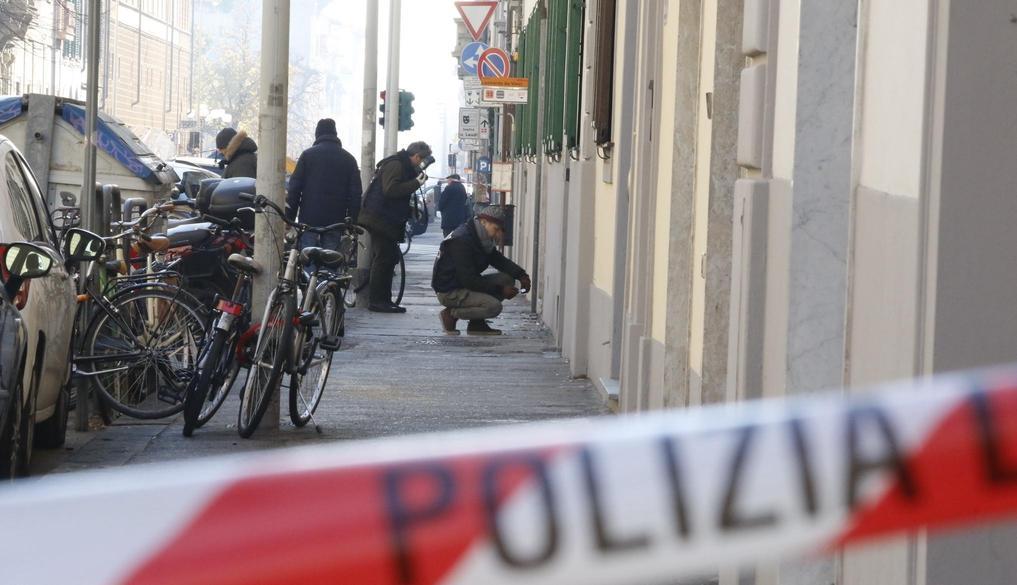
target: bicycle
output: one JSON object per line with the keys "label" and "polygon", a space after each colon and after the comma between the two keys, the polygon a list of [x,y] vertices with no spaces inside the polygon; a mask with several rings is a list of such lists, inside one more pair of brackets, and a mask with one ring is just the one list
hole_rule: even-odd
{"label": "bicycle", "polygon": [[[269,294],[259,328],[257,344],[251,355],[248,377],[242,394],[238,420],[238,432],[243,439],[252,436],[267,410],[271,397],[281,386],[283,374],[289,374],[289,414],[294,426],[301,427],[310,422],[321,399],[331,366],[333,353],[339,349],[344,331],[343,285],[348,286],[348,278],[327,269],[342,266],[345,256],[337,251],[313,247],[301,250],[296,244],[303,233],[323,234],[335,230],[360,231],[346,221],[323,227],[314,227],[289,220],[281,208],[263,196],[248,196],[257,212],[274,211],[293,231],[285,242],[287,249],[278,284]],[[301,287],[303,267],[311,264],[319,267],[307,276],[306,283]],[[303,383],[312,379],[315,385],[308,389]]]}
{"label": "bicycle", "polygon": [[[185,291],[162,280],[174,277],[171,272],[125,277],[114,276],[121,265],[120,259],[110,261],[96,253],[97,258],[89,262],[83,274],[77,275],[82,281],[82,294],[78,296],[79,311],[95,309],[82,333],[77,328],[74,335],[81,340],[73,359],[75,374],[88,377],[104,403],[118,412],[136,418],[151,419],[174,415],[183,408],[183,393],[196,357],[206,318],[204,307]],[[78,249],[87,246],[109,249],[119,240],[132,235],[147,238],[136,225],[120,235],[103,239],[77,228],[69,229],[66,236],[67,257],[82,257]]]}

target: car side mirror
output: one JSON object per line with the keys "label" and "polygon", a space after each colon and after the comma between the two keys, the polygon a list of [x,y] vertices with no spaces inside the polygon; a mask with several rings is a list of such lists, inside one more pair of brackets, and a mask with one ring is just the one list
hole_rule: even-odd
{"label": "car side mirror", "polygon": [[9,275],[23,281],[44,276],[48,274],[53,264],[53,257],[42,248],[34,244],[23,242],[7,245],[2,256],[2,263]]}
{"label": "car side mirror", "polygon": [[80,228],[72,228],[65,234],[63,242],[63,252],[65,260],[69,263],[76,262],[85,262],[95,260],[101,256],[105,249],[105,243],[104,239],[96,234]]}

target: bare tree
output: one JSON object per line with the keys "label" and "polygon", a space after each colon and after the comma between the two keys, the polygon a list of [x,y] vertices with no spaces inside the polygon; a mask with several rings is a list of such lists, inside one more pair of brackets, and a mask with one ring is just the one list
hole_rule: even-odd
{"label": "bare tree", "polygon": [[0,0],[0,51],[6,49],[8,45],[19,40],[24,40],[36,13],[35,0]]}
{"label": "bare tree", "polygon": [[323,117],[324,77],[320,72],[307,67],[301,59],[291,63],[289,75],[289,107],[287,125],[287,149],[294,157],[313,144],[315,128],[318,120]]}
{"label": "bare tree", "polygon": [[206,41],[200,52],[202,56],[198,61],[198,70],[195,85],[200,101],[212,109],[222,109],[232,116],[234,126],[255,133],[258,117],[258,98],[260,82],[260,60],[258,52],[252,48],[251,32],[252,28],[250,20],[241,20],[235,29],[224,33],[221,39],[212,47]]}

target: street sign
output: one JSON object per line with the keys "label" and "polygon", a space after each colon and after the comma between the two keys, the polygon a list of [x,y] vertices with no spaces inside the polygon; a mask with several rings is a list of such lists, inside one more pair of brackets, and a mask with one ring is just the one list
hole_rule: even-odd
{"label": "street sign", "polygon": [[479,109],[473,108],[460,108],[459,123],[459,135],[461,139],[480,139],[480,121],[481,117]]}
{"label": "street sign", "polygon": [[480,151],[482,147],[482,142],[478,139],[461,139],[459,144],[460,150],[465,151]]}
{"label": "street sign", "polygon": [[478,89],[466,89],[465,92],[465,104],[468,106],[481,106],[481,100],[482,90]]}
{"label": "street sign", "polygon": [[478,158],[476,164],[476,168],[478,173],[487,174],[491,173],[492,167],[492,162],[490,158],[485,156]]}
{"label": "street sign", "polygon": [[481,105],[493,105],[505,103],[519,103],[523,104],[528,103],[528,90],[515,88],[483,88]]}
{"label": "street sign", "polygon": [[479,79],[476,76],[463,78],[464,89],[469,90],[478,90],[482,88],[482,85]]}
{"label": "street sign", "polygon": [[488,47],[486,44],[479,42],[471,42],[465,46],[460,56],[460,60],[463,71],[469,78],[477,75],[477,67],[480,57]]}
{"label": "street sign", "polygon": [[512,177],[513,169],[511,163],[493,163],[493,168],[491,186],[491,191],[499,191],[508,192],[512,191]]}
{"label": "street sign", "polygon": [[481,54],[478,64],[478,76],[482,81],[491,78],[504,78],[508,76],[510,59],[507,53],[501,49],[497,48],[489,48]]}
{"label": "street sign", "polygon": [[481,78],[481,84],[486,87],[499,87],[523,89],[528,88],[528,79],[519,77],[487,77],[485,78]]}
{"label": "street sign", "polygon": [[465,25],[474,39],[479,41],[490,22],[498,4],[497,0],[488,0],[486,1],[459,1],[454,3],[456,7],[463,19]]}
{"label": "street sign", "polygon": [[490,133],[491,125],[488,118],[488,114],[487,110],[483,110],[479,122],[478,131],[478,135],[480,139],[486,140],[490,140]]}

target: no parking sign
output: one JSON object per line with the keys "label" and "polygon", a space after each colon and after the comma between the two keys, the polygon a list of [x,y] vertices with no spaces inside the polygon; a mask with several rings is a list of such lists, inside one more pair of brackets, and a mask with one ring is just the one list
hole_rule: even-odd
{"label": "no parking sign", "polygon": [[503,78],[508,76],[510,59],[508,55],[504,50],[497,48],[488,48],[481,54],[477,64],[477,75],[482,81],[491,78]]}

